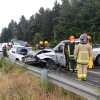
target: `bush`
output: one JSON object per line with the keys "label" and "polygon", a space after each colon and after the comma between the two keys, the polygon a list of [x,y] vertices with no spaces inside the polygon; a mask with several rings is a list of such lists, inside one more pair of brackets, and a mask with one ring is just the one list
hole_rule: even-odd
{"label": "bush", "polygon": [[54,42],[54,40],[52,40],[49,45],[52,49],[53,48],[58,44],[58,42]]}
{"label": "bush", "polygon": [[1,71],[2,72],[8,73],[9,71],[10,70],[16,67],[14,63],[8,62],[2,58],[0,60],[0,65],[3,67],[0,69]]}
{"label": "bush", "polygon": [[31,46],[34,51],[36,51],[36,45],[35,47]]}
{"label": "bush", "polygon": [[33,43],[34,47],[38,42],[39,44],[39,41],[43,41],[43,38],[40,33],[36,33],[34,38]]}

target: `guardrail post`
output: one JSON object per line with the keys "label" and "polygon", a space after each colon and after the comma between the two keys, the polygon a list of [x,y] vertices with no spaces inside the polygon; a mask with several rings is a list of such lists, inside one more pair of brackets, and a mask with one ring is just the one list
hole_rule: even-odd
{"label": "guardrail post", "polygon": [[47,69],[43,69],[42,72],[42,83],[44,83],[46,78],[47,78]]}

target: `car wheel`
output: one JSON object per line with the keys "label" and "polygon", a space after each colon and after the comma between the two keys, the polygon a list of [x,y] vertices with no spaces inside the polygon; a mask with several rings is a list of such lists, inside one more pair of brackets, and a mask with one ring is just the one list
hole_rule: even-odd
{"label": "car wheel", "polygon": [[15,62],[20,62],[19,59],[16,59]]}
{"label": "car wheel", "polygon": [[100,67],[100,54],[97,58],[97,63]]}
{"label": "car wheel", "polygon": [[52,68],[56,68],[57,66],[57,64],[51,59],[49,59],[46,63],[47,68],[50,68],[48,69]]}

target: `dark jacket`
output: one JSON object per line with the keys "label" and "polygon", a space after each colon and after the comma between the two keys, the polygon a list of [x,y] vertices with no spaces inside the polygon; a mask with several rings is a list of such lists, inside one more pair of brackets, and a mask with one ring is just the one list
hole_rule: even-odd
{"label": "dark jacket", "polygon": [[3,50],[3,56],[6,57],[7,56],[6,47],[4,45]]}
{"label": "dark jacket", "polygon": [[69,57],[74,57],[74,50],[76,46],[75,42],[69,42],[67,46],[67,49]]}
{"label": "dark jacket", "polygon": [[45,46],[43,45],[41,45],[37,48],[40,50],[45,49]]}

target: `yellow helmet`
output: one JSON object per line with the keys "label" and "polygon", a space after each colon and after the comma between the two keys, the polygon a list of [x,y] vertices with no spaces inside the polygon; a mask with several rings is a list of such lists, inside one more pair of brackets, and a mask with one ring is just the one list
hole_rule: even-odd
{"label": "yellow helmet", "polygon": [[88,39],[91,39],[91,36],[88,36]]}
{"label": "yellow helmet", "polygon": [[44,44],[48,44],[48,41],[45,41]]}
{"label": "yellow helmet", "polygon": [[40,40],[40,44],[43,44],[42,40],[41,42]]}

